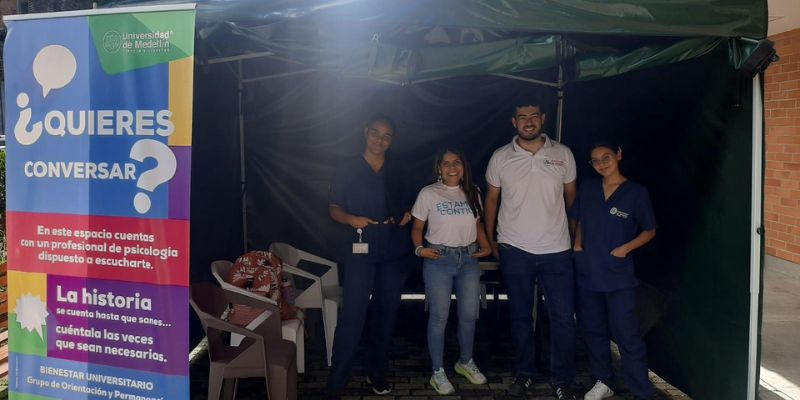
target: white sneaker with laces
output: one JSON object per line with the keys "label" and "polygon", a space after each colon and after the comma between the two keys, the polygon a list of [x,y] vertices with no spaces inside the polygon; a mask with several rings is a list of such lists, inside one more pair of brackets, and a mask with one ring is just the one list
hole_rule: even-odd
{"label": "white sneaker with laces", "polygon": [[471,359],[466,363],[456,362],[454,368],[455,371],[466,378],[470,381],[470,383],[478,385],[485,384],[487,380],[484,374],[482,374],[472,359]]}
{"label": "white sneaker with laces", "polygon": [[608,398],[614,395],[613,390],[601,381],[599,379],[592,388],[585,395],[583,400],[600,400]]}
{"label": "white sneaker with laces", "polygon": [[434,372],[430,379],[431,386],[435,389],[438,394],[444,395],[451,394],[455,392],[453,385],[449,381],[443,368],[440,368]]}

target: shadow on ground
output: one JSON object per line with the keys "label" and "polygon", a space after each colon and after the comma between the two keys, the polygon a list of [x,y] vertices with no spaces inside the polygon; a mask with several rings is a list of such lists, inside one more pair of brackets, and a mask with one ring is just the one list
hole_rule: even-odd
{"label": "shadow on ground", "polygon": [[[477,327],[474,358],[489,380],[485,385],[472,385],[454,372],[452,365],[457,360],[458,346],[455,328],[456,322],[453,306],[447,330],[445,360],[446,370],[457,391],[453,396],[438,396],[428,383],[430,376],[430,365],[426,344],[426,329],[427,318],[422,301],[404,301],[400,313],[392,350],[393,363],[389,380],[394,384],[394,389],[390,396],[375,396],[365,383],[360,358],[356,363],[351,382],[348,387],[344,399],[353,400],[401,399],[406,400],[440,399],[485,400],[506,398],[507,385],[512,381],[512,360],[513,352],[510,346],[506,302],[490,303],[487,310],[482,310]],[[307,324],[310,337],[306,341],[306,373],[299,380],[299,399],[315,400],[324,398],[328,372],[324,359],[324,346],[322,340],[322,329],[318,314],[311,310]],[[197,363],[191,366],[191,400],[207,399],[208,358],[204,355]],[[265,385],[262,379],[243,379],[239,384],[237,400],[265,399]],[[579,345],[577,360],[576,394],[580,399],[592,384],[583,349]],[[529,398],[543,400],[552,399],[552,390],[543,378],[537,382]],[[653,381],[661,391],[660,397],[664,399],[689,399],[654,376]],[[622,382],[617,393],[612,399],[633,399]]]}

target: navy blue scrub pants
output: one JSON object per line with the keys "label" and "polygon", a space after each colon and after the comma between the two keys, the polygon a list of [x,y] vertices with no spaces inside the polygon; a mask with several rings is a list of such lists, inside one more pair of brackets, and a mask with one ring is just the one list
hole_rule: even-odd
{"label": "navy blue scrub pants", "polygon": [[648,376],[646,348],[639,331],[638,319],[636,313],[636,287],[607,292],[598,292],[578,287],[578,321],[583,336],[586,342],[592,376],[609,386],[613,384],[614,378],[610,348],[609,330],[619,348],[624,376],[630,390],[637,398],[651,398],[655,393]]}
{"label": "navy blue scrub pants", "polygon": [[533,320],[532,315],[534,304],[534,289],[537,279],[545,294],[550,325],[550,359],[553,384],[566,384],[571,383],[575,373],[574,361],[576,333],[574,314],[574,270],[570,250],[549,254],[533,254],[506,244],[500,244],[501,269],[508,294],[510,313],[511,336],[515,353],[515,374],[530,377],[537,375]]}
{"label": "navy blue scrub pants", "polygon": [[379,379],[385,377],[389,366],[389,353],[392,335],[406,277],[406,266],[400,261],[382,261],[362,256],[352,256],[344,263],[343,276],[343,303],[334,337],[332,366],[328,381],[328,390],[333,391],[342,391],[350,379],[351,371],[365,324],[367,328],[367,351],[365,359],[365,374],[370,377]]}

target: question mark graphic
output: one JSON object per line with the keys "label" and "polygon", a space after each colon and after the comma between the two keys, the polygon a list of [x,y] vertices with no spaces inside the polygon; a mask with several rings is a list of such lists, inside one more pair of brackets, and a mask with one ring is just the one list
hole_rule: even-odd
{"label": "question mark graphic", "polygon": [[[138,141],[131,147],[130,158],[136,161],[142,162],[146,157],[154,158],[157,162],[156,167],[140,174],[136,186],[149,192],[153,192],[157,186],[170,180],[174,176],[177,165],[177,161],[175,155],[169,147],[161,142],[151,139],[143,139]],[[145,193],[140,192],[135,195],[133,200],[134,206],[137,212],[141,214],[148,212],[151,207],[151,201],[149,195]]]}

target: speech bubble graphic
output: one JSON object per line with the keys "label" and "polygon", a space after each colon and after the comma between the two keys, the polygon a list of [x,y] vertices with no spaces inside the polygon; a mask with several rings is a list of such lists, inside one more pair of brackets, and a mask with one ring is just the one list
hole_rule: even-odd
{"label": "speech bubble graphic", "polygon": [[14,311],[17,317],[17,321],[20,323],[22,328],[30,332],[35,330],[43,340],[42,326],[46,325],[46,318],[49,314],[44,303],[39,296],[28,293],[22,296],[17,300],[15,309]]}
{"label": "speech bubble graphic", "polygon": [[[168,181],[174,176],[177,166],[177,161],[175,156],[171,149],[163,143],[152,139],[143,139],[138,141],[132,146],[130,154],[131,159],[141,162],[148,158],[154,158],[157,162],[156,167],[140,174],[137,180],[137,187],[152,193],[159,185]],[[140,191],[135,196],[133,201],[136,211],[143,214],[149,211],[151,207],[151,201],[149,195]]]}
{"label": "speech bubble graphic", "polygon": [[33,73],[36,80],[42,87],[43,93],[43,97],[46,97],[51,90],[62,88],[72,81],[77,69],[77,63],[74,54],[66,47],[59,45],[50,45],[41,49],[37,54],[34,60],[33,67]]}

